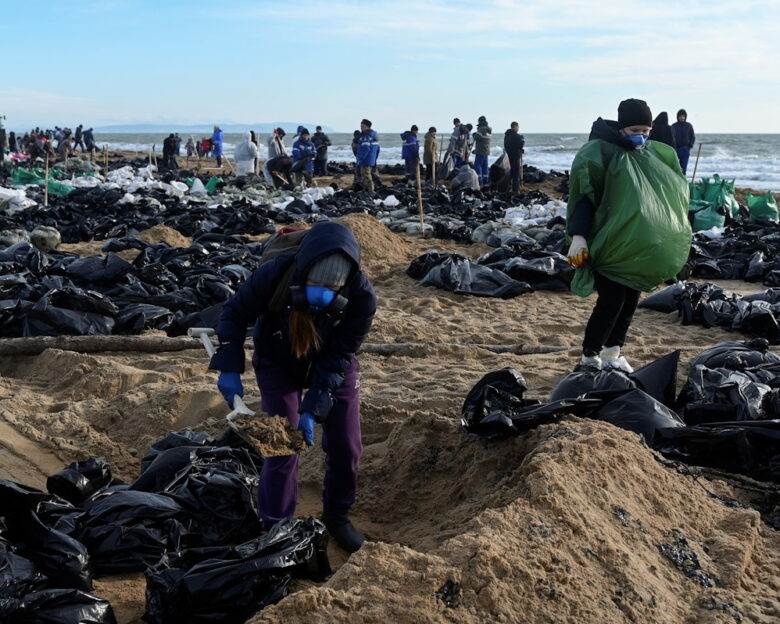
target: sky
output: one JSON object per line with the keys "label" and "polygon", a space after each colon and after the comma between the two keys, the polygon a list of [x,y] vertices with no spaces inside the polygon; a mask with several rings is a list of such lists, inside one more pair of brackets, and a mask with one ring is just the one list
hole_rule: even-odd
{"label": "sky", "polygon": [[1,47],[5,60],[0,87],[0,112],[9,128],[85,124],[89,126],[142,123],[254,123],[275,121],[317,123],[350,132],[367,116],[379,132],[399,131],[411,125],[449,127],[454,116],[473,123],[484,114],[496,132],[517,119],[523,132],[587,132],[595,117],[615,118],[618,101],[630,97],[645,99],[654,113],[685,108],[698,132],[780,133],[780,0],[635,1],[517,0],[273,0],[187,0],[38,0],[31,2],[0,0]]}

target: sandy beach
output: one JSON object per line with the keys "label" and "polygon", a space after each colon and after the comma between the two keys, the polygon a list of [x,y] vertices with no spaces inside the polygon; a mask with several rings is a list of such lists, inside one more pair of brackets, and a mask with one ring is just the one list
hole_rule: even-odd
{"label": "sandy beach", "polygon": [[[354,521],[372,540],[351,557],[332,544],[329,550],[335,573],[325,584],[296,582],[292,595],[257,615],[251,622],[310,622],[314,610],[317,622],[626,622],[693,623],[775,622],[780,614],[780,537],[752,507],[728,504],[750,496],[725,480],[707,480],[676,470],[643,444],[638,435],[601,423],[572,417],[511,440],[491,442],[469,437],[460,428],[460,409],[466,393],[486,373],[509,365],[524,373],[531,396],[545,400],[558,380],[570,371],[578,359],[581,336],[593,302],[567,293],[537,292],[506,300],[471,298],[421,286],[404,273],[411,258],[433,247],[477,257],[488,248],[395,234],[367,214],[343,217],[362,245],[365,267],[379,295],[379,308],[368,342],[416,342],[426,346],[400,356],[361,355],[364,455]],[[196,350],[165,354],[81,354],[50,349],[39,355],[0,359],[0,476],[44,489],[47,476],[69,462],[93,455],[108,459],[118,477],[131,480],[138,475],[139,459],[151,443],[168,432],[187,428],[217,432],[224,428],[225,407],[204,354]],[[639,309],[624,353],[637,367],[679,348],[682,352],[680,384],[693,357],[715,342],[740,338],[724,331],[681,325],[676,315]],[[95,593],[110,600],[120,623],[139,623],[144,609],[145,577],[134,574],[97,579]],[[319,515],[323,456],[317,447],[303,454],[298,516]],[[663,545],[684,545],[694,553],[711,586],[687,576],[662,554]],[[567,347],[564,352],[532,355],[497,355],[472,344],[517,344]],[[143,235],[148,240],[186,246],[186,237],[161,225]],[[722,286],[745,294],[759,289],[745,282],[722,282]],[[257,389],[249,372],[243,380],[251,405]],[[93,243],[62,247],[85,254],[97,253]]]}

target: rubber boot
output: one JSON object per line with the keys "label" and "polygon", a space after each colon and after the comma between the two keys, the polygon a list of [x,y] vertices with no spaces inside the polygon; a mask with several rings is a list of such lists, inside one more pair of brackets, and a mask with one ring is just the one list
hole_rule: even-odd
{"label": "rubber boot", "polygon": [[627,361],[625,357],[620,355],[620,346],[615,346],[611,347],[606,347],[601,350],[600,355],[602,362],[602,368],[607,369],[613,369],[620,370],[627,373],[632,373],[633,369]]}
{"label": "rubber boot", "polygon": [[326,510],[323,514],[322,519],[329,533],[340,547],[348,552],[353,553],[359,549],[365,540],[365,536],[358,530],[353,525],[348,517],[347,512],[338,512]]}

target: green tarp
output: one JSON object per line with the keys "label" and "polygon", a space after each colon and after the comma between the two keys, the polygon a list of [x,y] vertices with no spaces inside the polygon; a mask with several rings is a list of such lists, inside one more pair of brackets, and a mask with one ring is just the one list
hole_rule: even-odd
{"label": "green tarp", "polygon": [[666,280],[674,278],[688,259],[692,233],[688,218],[689,190],[674,150],[662,143],[650,142],[642,149],[628,150],[603,140],[592,140],[582,147],[575,158],[571,171],[568,218],[582,196],[587,196],[597,208],[588,239],[590,258],[585,267],[576,270],[571,289],[576,294],[587,297],[594,289],[593,271],[597,272],[614,281],[638,290],[651,291]]}
{"label": "green tarp", "polygon": [[690,216],[692,217],[692,223],[693,231],[696,232],[704,230],[708,230],[714,227],[723,227],[726,219],[726,207],[717,207],[712,203],[701,199],[691,200],[689,207]]}
{"label": "green tarp", "polygon": [[[27,185],[43,185],[45,178],[45,170],[36,168],[31,170],[20,168],[15,168],[12,173],[12,178],[14,186]],[[66,195],[72,191],[74,187],[54,181],[57,179],[63,179],[67,176],[58,170],[52,169],[49,174],[48,190],[50,194],[60,196]]]}

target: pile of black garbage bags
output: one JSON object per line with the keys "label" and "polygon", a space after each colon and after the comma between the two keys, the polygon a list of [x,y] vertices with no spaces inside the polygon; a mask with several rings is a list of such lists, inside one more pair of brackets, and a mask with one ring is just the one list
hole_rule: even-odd
{"label": "pile of black garbage bags", "polygon": [[[109,239],[103,247],[108,255],[81,258],[74,254],[56,251],[45,253],[24,241],[0,251],[0,337],[117,334],[136,334],[148,329],[164,330],[170,335],[182,335],[191,326],[215,327],[223,304],[260,263],[262,245],[243,238],[216,234],[203,234],[187,248],[175,248],[163,243],[151,244],[136,238]],[[133,261],[129,262],[116,253],[128,249],[141,251]]]}
{"label": "pile of black garbage bags", "polygon": [[739,331],[749,335],[764,338],[774,345],[780,342],[780,288],[770,288],[764,291],[743,296],[729,291],[711,283],[697,283],[686,281],[668,286],[642,300],[638,306],[666,313],[676,312],[684,325],[701,325],[705,327],[716,327],[729,331]]}
{"label": "pile of black garbage bags", "polygon": [[144,571],[147,581],[145,621],[160,624],[245,621],[255,612],[285,596],[292,578],[322,580],[331,572],[326,552],[327,538],[324,526],[317,519],[287,519],[263,532],[256,508],[256,490],[263,459],[230,430],[217,440],[204,433],[186,431],[170,434],[153,445],[141,461],[141,474],[131,485],[114,478],[105,460],[94,458],[74,463],[47,479],[47,492],[0,479],[0,621],[10,623],[44,622],[54,624],[110,624],[115,622],[110,603],[91,594],[93,577]]}
{"label": "pile of black garbage bags", "polygon": [[525,293],[542,290],[568,290],[575,270],[568,264],[564,254],[567,244],[562,228],[553,229],[563,221],[557,218],[547,223],[546,227],[551,232],[544,238],[537,240],[521,232],[516,232],[509,240],[488,239],[487,243],[497,248],[475,260],[461,254],[431,250],[413,260],[406,273],[423,285],[432,286],[460,294],[508,299]]}
{"label": "pile of black garbage bags", "polygon": [[769,351],[767,340],[757,339],[746,342],[722,342],[704,351],[692,361],[686,382],[680,393],[676,393],[676,377],[680,351],[675,351],[632,373],[581,367],[559,381],[546,403],[525,397],[527,385],[521,373],[511,368],[491,372],[482,378],[466,397],[462,410],[462,424],[467,432],[484,438],[500,438],[519,434],[543,424],[557,422],[566,414],[598,419],[641,434],[647,444],[668,458],[694,465],[705,466],[748,476],[761,481],[780,483],[780,356]]}
{"label": "pile of black garbage bags", "polygon": [[741,280],[752,282],[760,282],[768,286],[780,286],[780,226],[772,221],[760,219],[752,224],[746,219],[734,219],[716,239],[705,233],[698,233],[694,235],[689,258],[684,274],[694,278]]}

